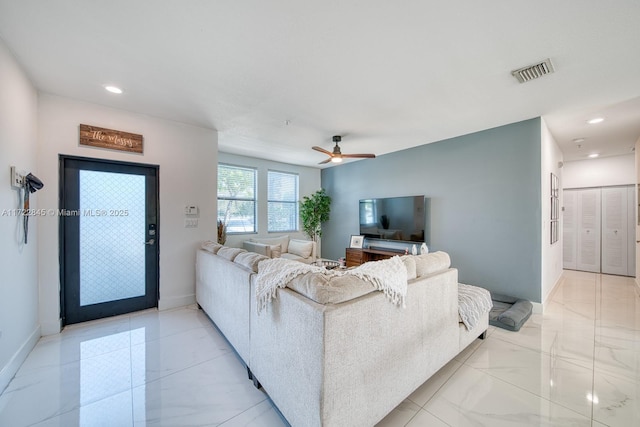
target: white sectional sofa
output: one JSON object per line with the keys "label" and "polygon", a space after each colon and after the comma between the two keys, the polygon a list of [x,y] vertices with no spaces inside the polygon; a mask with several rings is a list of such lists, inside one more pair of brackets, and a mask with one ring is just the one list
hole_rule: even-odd
{"label": "white sectional sofa", "polygon": [[198,304],[224,335],[248,367],[250,362],[250,349],[249,344],[250,318],[251,282],[255,280],[258,261],[269,258],[262,255],[247,252],[243,249],[225,247],[207,241],[198,252],[196,258],[196,299]]}
{"label": "white sectional sofa", "polygon": [[[255,383],[259,382],[291,426],[373,426],[476,338],[484,334],[488,326],[488,313],[482,316],[477,325],[470,331],[461,323],[458,313],[458,271],[450,267],[450,257],[443,252],[404,257],[409,277],[405,308],[392,304],[382,292],[357,284],[333,285],[310,273],[297,277],[286,287],[278,290],[277,295],[259,315],[255,295],[257,269],[249,269],[228,256],[227,249],[218,256],[216,246],[198,252],[196,296],[200,305],[232,344],[249,368]],[[247,254],[240,258],[247,264]],[[215,273],[204,270],[215,269]]]}

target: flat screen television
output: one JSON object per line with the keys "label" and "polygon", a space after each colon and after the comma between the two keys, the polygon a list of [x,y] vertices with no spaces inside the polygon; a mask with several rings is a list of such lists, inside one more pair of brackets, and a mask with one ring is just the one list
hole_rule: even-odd
{"label": "flat screen television", "polygon": [[422,195],[401,197],[364,199],[359,201],[360,234],[368,238],[387,240],[415,242],[427,242],[425,231],[427,222],[428,199]]}

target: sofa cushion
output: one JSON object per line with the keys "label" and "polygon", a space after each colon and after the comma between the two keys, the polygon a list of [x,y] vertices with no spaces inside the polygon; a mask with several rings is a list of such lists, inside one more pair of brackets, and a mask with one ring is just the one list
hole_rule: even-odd
{"label": "sofa cushion", "polygon": [[401,257],[401,259],[407,270],[407,279],[410,280],[416,279],[417,275],[416,270],[416,262],[413,256],[410,256],[406,255]]}
{"label": "sofa cushion", "polygon": [[259,271],[258,270],[258,263],[263,260],[269,259],[268,257],[263,255],[251,252],[243,252],[238,254],[233,261],[236,263],[241,265],[255,272]]}
{"label": "sofa cushion", "polygon": [[288,252],[289,238],[290,236],[286,235],[284,236],[269,238],[251,238],[250,241],[270,245],[281,245],[281,252],[284,253]]}
{"label": "sofa cushion", "polygon": [[203,249],[215,254],[219,251],[219,249],[223,247],[224,246],[220,244],[212,241],[206,241],[201,244],[202,249]]}
{"label": "sofa cushion", "polygon": [[237,255],[241,253],[246,252],[246,250],[239,248],[223,247],[218,250],[217,255],[229,260],[230,261],[234,261]]}
{"label": "sofa cushion", "polygon": [[441,251],[431,253],[414,256],[416,264],[416,273],[417,277],[421,277],[436,273],[445,270],[449,268],[451,264],[450,258],[448,254]]}
{"label": "sofa cushion", "polygon": [[311,256],[313,249],[313,241],[308,241],[292,239],[289,241],[288,253],[299,256],[303,258],[308,258]]}
{"label": "sofa cushion", "polygon": [[303,258],[297,255],[296,255],[289,253],[283,253],[280,257],[289,260],[310,264],[313,260],[310,258]]}
{"label": "sofa cushion", "polygon": [[318,273],[309,272],[298,276],[291,280],[287,285],[287,287],[320,304],[336,304],[357,298],[361,296],[375,291],[374,287],[370,284],[355,276],[349,275],[329,277],[325,275]]}

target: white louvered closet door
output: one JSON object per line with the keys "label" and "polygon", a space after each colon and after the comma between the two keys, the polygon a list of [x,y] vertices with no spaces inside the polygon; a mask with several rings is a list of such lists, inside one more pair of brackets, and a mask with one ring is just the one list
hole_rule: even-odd
{"label": "white louvered closet door", "polygon": [[577,260],[577,269],[579,270],[599,273],[601,270],[600,253],[601,211],[601,205],[600,201],[601,189],[587,189],[579,191],[577,196],[578,218]]}
{"label": "white louvered closet door", "polygon": [[628,250],[628,246],[627,189],[624,187],[610,187],[602,189],[602,273],[609,274],[626,275],[628,270],[627,266],[628,262],[627,256]]}
{"label": "white louvered closet door", "polygon": [[574,190],[565,190],[563,193],[564,202],[563,219],[563,268],[567,269],[576,270],[577,268],[577,227],[578,223],[577,216],[577,196],[578,192]]}

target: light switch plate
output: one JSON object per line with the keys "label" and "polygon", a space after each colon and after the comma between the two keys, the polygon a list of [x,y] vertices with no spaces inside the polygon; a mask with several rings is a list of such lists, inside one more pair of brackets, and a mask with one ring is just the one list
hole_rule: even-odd
{"label": "light switch plate", "polygon": [[197,228],[198,226],[198,219],[196,218],[186,218],[185,221],[185,228]]}
{"label": "light switch plate", "polygon": [[18,189],[23,187],[24,179],[24,175],[21,173],[17,171],[15,166],[11,166],[10,169],[11,183],[11,187],[14,188]]}

